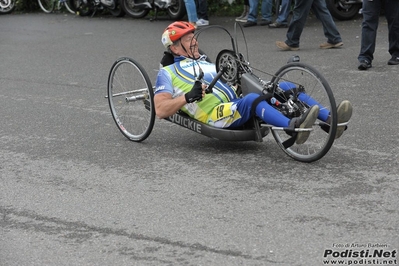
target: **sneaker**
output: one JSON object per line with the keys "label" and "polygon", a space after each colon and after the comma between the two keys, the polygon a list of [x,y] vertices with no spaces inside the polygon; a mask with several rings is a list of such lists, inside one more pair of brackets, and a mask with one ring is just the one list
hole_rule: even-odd
{"label": "sneaker", "polygon": [[285,51],[295,51],[299,50],[299,47],[293,47],[289,46],[284,42],[280,41],[276,41],[276,46],[282,50]]}
{"label": "sneaker", "polygon": [[267,20],[262,19],[260,23],[258,24],[262,26],[270,25],[272,22],[273,21]]}
{"label": "sneaker", "polygon": [[[343,123],[347,123],[350,119],[352,115],[352,111],[353,109],[351,104],[348,100],[344,100],[338,105],[337,110],[337,123],[339,124]],[[342,126],[338,126],[337,129],[335,137],[335,139],[339,138],[347,128],[346,124]]]}
{"label": "sneaker", "polygon": [[234,21],[246,23],[248,20],[247,21],[248,16],[245,17],[239,18],[234,19],[236,20]]}
{"label": "sneaker", "polygon": [[358,69],[361,70],[366,70],[372,67],[371,61],[370,63],[368,60],[362,60],[359,62]]}
{"label": "sneaker", "polygon": [[[291,119],[290,123],[290,127],[292,128],[296,128],[311,129],[313,126],[316,120],[319,113],[319,107],[318,105],[314,105],[309,109],[301,116],[300,117]],[[308,138],[310,134],[310,131],[298,131],[297,134],[296,140],[296,144],[301,144],[305,143]]]}
{"label": "sneaker", "polygon": [[200,19],[196,22],[197,27],[203,26],[207,26],[209,25],[209,21],[208,20]]}
{"label": "sneaker", "polygon": [[249,19],[244,25],[243,23],[243,27],[250,27],[258,25],[257,24],[257,23],[253,21],[249,21]]}
{"label": "sneaker", "polygon": [[399,63],[399,57],[397,57],[393,56],[388,62],[387,64],[390,65],[398,65]]}
{"label": "sneaker", "polygon": [[323,49],[328,49],[341,47],[343,46],[343,42],[339,42],[334,44],[327,42],[320,44],[320,48]]}
{"label": "sneaker", "polygon": [[269,24],[269,28],[287,28],[288,26],[287,24],[283,24],[278,22],[274,22],[274,23]]}

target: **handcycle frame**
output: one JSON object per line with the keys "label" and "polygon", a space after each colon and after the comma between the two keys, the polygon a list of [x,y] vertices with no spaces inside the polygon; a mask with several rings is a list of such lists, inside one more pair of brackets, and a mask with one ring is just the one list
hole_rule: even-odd
{"label": "handcycle frame", "polygon": [[[306,64],[299,62],[299,57],[295,56],[287,64],[283,66],[273,75],[271,81],[265,82],[256,75],[242,54],[238,52],[237,42],[227,30],[220,26],[208,26],[195,33],[197,39],[200,33],[210,28],[220,28],[227,32],[231,39],[233,50],[222,50],[218,55],[216,61],[217,74],[208,87],[213,86],[219,78],[229,84],[236,84],[243,96],[249,93],[256,93],[263,96],[268,102],[272,98],[280,100],[282,110],[274,107],[291,118],[299,116],[312,106],[306,103],[314,96],[309,96],[306,101],[299,99],[308,93],[317,93],[315,99],[318,100],[323,99],[323,105],[317,102],[328,114],[329,123],[319,118],[311,130],[299,128],[294,129],[278,127],[267,124],[254,115],[245,125],[239,128],[217,128],[193,119],[183,112],[179,111],[165,120],[210,138],[226,141],[253,141],[262,142],[264,137],[271,132],[280,148],[288,155],[294,159],[303,162],[311,162],[319,160],[328,152],[334,141],[337,128],[337,117],[335,100],[331,89],[325,78],[314,68]],[[154,96],[153,87],[147,73],[141,65],[133,59],[126,57],[122,57],[115,61],[110,71],[108,79],[108,92],[107,96],[112,115],[117,126],[124,136],[133,142],[141,142],[149,136],[155,122]],[[135,90],[134,85],[123,88],[121,92],[116,92],[121,84],[133,82],[133,77],[130,72],[125,82],[123,72],[123,66],[129,65],[129,71],[137,71],[144,85]],[[295,144],[295,134],[300,131],[312,131],[310,135],[315,135],[308,145],[303,144],[299,145]],[[279,86],[285,82],[295,83],[295,88],[282,90]],[[137,121],[147,123],[142,127],[138,126],[134,128]],[[126,105],[140,103],[136,110]],[[119,96],[124,96],[125,100],[115,101]],[[143,116],[139,116],[132,114],[144,111]],[[308,76],[310,81],[300,80],[304,76]]]}

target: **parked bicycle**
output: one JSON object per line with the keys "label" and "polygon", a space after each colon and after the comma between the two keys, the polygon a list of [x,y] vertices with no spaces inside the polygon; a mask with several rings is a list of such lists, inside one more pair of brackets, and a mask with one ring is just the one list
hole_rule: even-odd
{"label": "parked bicycle", "polygon": [[12,12],[15,8],[15,0],[0,0],[0,14],[7,14]]}
{"label": "parked bicycle", "polygon": [[64,6],[70,13],[74,14],[75,13],[72,8],[71,8],[67,2],[67,0],[38,0],[39,5],[43,12],[47,13],[51,13],[54,11],[60,11]]}

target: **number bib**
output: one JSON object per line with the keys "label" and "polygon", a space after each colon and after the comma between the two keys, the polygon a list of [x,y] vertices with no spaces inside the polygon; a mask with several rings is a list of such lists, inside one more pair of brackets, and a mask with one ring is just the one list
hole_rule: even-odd
{"label": "number bib", "polygon": [[208,118],[208,124],[212,125],[216,127],[220,127],[222,128],[227,127],[233,123],[236,120],[241,117],[239,113],[235,111],[237,110],[237,104],[233,102],[227,102],[229,103],[224,103],[220,104],[214,108]]}

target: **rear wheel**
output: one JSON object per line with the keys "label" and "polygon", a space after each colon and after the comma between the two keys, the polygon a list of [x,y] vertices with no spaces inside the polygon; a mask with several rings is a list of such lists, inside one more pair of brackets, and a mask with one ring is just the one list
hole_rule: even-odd
{"label": "rear wheel", "polygon": [[[337,125],[337,116],[335,100],[331,89],[327,81],[317,70],[312,67],[300,62],[295,62],[283,66],[277,71],[271,82],[276,85],[287,81],[296,85],[296,88],[300,88],[302,92],[286,91],[285,95],[278,94],[281,102],[288,100],[288,97],[294,95],[298,96],[298,101],[299,111],[294,114],[290,118],[299,116],[317,102],[320,108],[319,116],[315,123],[307,141],[302,144],[295,144],[285,149],[284,142],[291,138],[284,130],[272,130],[272,133],[277,143],[285,153],[296,160],[304,162],[312,162],[320,159],[328,152],[334,142]],[[327,123],[324,121],[329,116]]]}
{"label": "rear wheel", "polygon": [[150,134],[153,128],[155,121],[155,112],[153,99],[154,97],[153,89],[149,78],[142,66],[134,60],[129,58],[119,58],[113,65],[110,71],[108,81],[108,99],[109,105],[114,121],[119,129],[125,137],[132,141],[139,142],[145,140]]}

